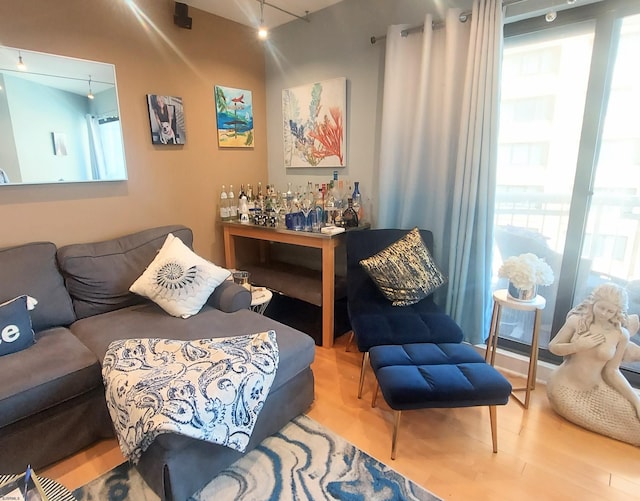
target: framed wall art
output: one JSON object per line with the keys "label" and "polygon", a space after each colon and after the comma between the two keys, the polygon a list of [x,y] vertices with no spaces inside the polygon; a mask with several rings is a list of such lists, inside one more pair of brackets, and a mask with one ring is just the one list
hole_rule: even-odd
{"label": "framed wall art", "polygon": [[181,97],[168,96],[152,94],[148,94],[147,99],[150,123],[151,140],[153,144],[160,145],[186,144],[186,136],[184,123],[183,102]]}
{"label": "framed wall art", "polygon": [[311,167],[344,167],[346,163],[345,153],[346,135],[346,78],[342,77],[283,90],[282,95],[283,137],[284,165],[288,168]]}
{"label": "framed wall art", "polygon": [[218,143],[220,147],[249,148],[254,146],[254,132],[252,98],[252,91],[221,86],[215,86],[214,95],[216,111]]}

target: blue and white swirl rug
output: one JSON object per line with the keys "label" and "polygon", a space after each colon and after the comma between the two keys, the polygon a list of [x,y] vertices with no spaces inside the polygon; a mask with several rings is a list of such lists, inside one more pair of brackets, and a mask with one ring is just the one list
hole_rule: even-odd
{"label": "blue and white swirl rug", "polygon": [[[277,433],[263,441],[261,445],[222,472],[200,491],[192,496],[192,501],[256,501],[265,500],[318,501],[322,500],[401,501],[405,500],[436,501],[440,499],[306,416],[302,415],[293,420]],[[115,469],[73,492],[78,501],[98,500],[103,501],[157,501],[157,497],[146,485],[134,468],[125,463]]]}

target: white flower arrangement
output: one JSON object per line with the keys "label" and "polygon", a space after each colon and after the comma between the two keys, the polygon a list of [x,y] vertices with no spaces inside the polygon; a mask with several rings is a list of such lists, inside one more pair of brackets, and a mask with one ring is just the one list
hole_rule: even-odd
{"label": "white flower arrangement", "polygon": [[506,259],[498,271],[498,275],[503,278],[508,278],[515,287],[526,290],[532,289],[537,285],[547,286],[552,284],[554,280],[554,275],[552,270],[548,264],[541,258],[531,253],[526,253],[518,256],[513,256]]}

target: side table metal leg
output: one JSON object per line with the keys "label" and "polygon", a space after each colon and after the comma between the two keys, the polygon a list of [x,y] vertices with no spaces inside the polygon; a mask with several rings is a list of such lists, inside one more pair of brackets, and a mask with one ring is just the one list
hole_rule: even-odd
{"label": "side table metal leg", "polygon": [[527,378],[526,392],[524,405],[525,409],[528,409],[530,400],[530,392],[535,389],[536,385],[537,369],[539,346],[539,330],[541,319],[541,310],[536,310],[534,319],[529,366]]}
{"label": "side table metal leg", "polygon": [[499,335],[499,329],[501,318],[502,307],[499,303],[497,306],[495,325],[495,330],[493,338],[491,360],[489,365],[495,366],[495,360],[497,348],[497,344]]}
{"label": "side table metal leg", "polygon": [[498,308],[498,304],[494,301],[490,326],[489,333],[486,344],[485,362],[489,362],[491,355],[492,355],[494,338],[497,334],[497,326],[496,321]]}

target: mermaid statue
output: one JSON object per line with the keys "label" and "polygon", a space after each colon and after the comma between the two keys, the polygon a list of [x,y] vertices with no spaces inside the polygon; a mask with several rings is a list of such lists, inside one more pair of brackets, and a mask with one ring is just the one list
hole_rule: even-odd
{"label": "mermaid statue", "polygon": [[640,361],[640,347],[629,340],[639,327],[638,315],[627,315],[628,297],[625,289],[613,283],[606,283],[596,287],[586,299],[568,313],[565,323],[549,344],[549,351],[564,358],[563,363],[551,374],[547,386],[547,394],[552,407],[557,413],[572,422],[592,431],[640,447],[640,397],[620,371],[621,362]]}

